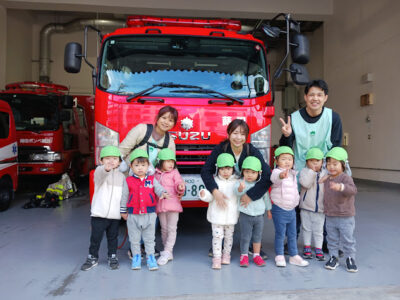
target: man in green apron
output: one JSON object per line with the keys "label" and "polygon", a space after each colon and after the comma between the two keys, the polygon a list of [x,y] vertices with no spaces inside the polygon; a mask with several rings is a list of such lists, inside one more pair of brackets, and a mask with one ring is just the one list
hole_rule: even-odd
{"label": "man in green apron", "polygon": [[[319,147],[325,155],[331,148],[342,145],[342,123],[339,115],[331,109],[324,106],[328,98],[328,86],[326,82],[322,80],[313,80],[306,85],[304,98],[306,106],[289,115],[286,123],[281,117],[280,120],[282,127],[282,136],[280,140],[280,146],[288,146],[294,149],[295,163],[295,168],[299,173],[305,167],[307,150],[313,147]],[[299,232],[300,224],[300,217],[298,214],[297,221],[297,227]]]}

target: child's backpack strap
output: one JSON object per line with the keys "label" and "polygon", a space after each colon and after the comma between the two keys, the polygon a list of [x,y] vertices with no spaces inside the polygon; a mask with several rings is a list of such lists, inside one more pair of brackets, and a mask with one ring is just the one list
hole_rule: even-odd
{"label": "child's backpack strap", "polygon": [[146,132],[144,137],[140,142],[140,143],[135,146],[131,151],[132,151],[141,146],[147,143],[148,143],[148,141],[152,133],[153,129],[153,125],[151,124],[146,124],[147,126]]}

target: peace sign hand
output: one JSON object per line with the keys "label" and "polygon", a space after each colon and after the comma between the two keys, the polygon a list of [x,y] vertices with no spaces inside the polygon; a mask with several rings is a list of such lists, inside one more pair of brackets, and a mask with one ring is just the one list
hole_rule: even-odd
{"label": "peace sign hand", "polygon": [[280,118],[280,123],[281,121],[282,126],[281,130],[283,135],[286,137],[288,137],[292,134],[291,119],[289,115],[287,123],[283,120],[285,119]]}

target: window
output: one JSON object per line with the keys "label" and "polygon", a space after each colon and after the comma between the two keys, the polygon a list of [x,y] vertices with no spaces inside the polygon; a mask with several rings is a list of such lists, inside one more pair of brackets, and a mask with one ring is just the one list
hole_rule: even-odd
{"label": "window", "polygon": [[0,112],[0,139],[3,139],[8,138],[10,129],[10,119],[9,114],[4,112]]}

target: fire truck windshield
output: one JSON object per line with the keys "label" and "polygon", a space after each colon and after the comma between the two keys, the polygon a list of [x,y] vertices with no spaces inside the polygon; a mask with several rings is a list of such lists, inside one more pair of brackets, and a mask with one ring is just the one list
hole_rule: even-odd
{"label": "fire truck windshield", "polygon": [[47,96],[28,94],[0,94],[1,99],[7,101],[11,107],[14,116],[16,128],[19,131],[30,130],[34,131],[51,130],[55,130],[59,128],[58,105],[58,96]]}
{"label": "fire truck windshield", "polygon": [[[160,83],[172,81],[177,84],[198,86],[204,89],[213,90],[237,98],[251,98],[266,94],[268,90],[266,63],[263,48],[260,44],[250,41],[235,39],[178,36],[125,36],[121,37],[110,37],[104,42],[99,79],[99,87],[108,92],[123,95],[133,95]],[[206,93],[201,93],[197,91],[164,87],[150,92],[153,97],[211,97]]]}

